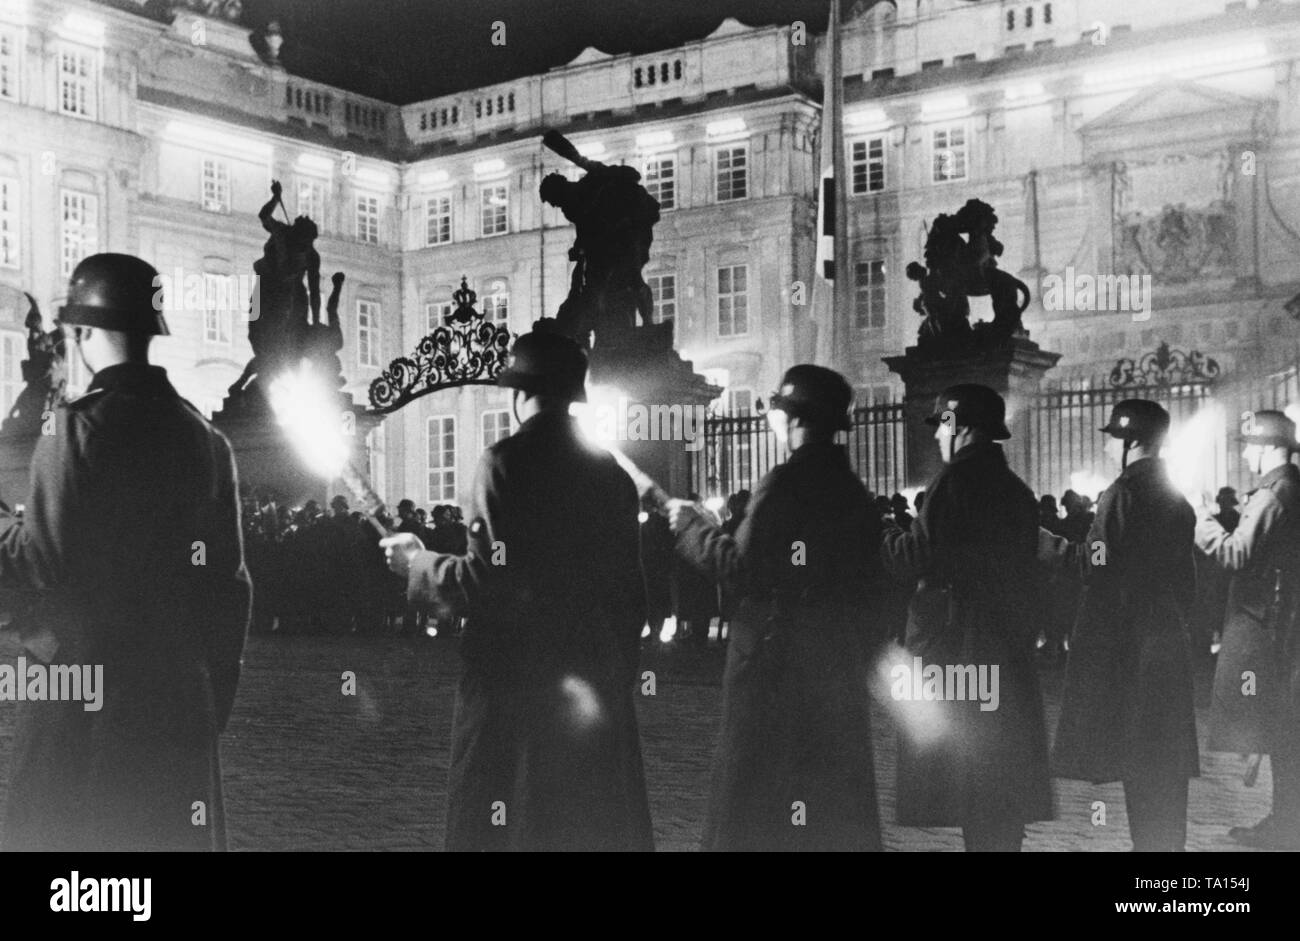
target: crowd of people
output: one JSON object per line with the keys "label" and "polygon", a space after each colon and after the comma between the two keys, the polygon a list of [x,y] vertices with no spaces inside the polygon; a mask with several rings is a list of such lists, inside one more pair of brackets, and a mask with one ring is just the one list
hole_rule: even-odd
{"label": "crowd of people", "polygon": [[[894,821],[901,827],[960,827],[967,850],[1020,850],[1028,824],[1092,808],[1057,808],[1052,778],[1122,784],[1134,849],[1178,851],[1186,848],[1189,782],[1200,774],[1200,748],[1270,760],[1273,813],[1227,835],[1247,847],[1300,849],[1300,474],[1296,424],[1280,411],[1256,411],[1241,429],[1242,458],[1257,484],[1238,512],[1234,493],[1220,491],[1217,514],[1179,494],[1160,456],[1171,416],[1148,399],[1118,402],[1101,434],[1116,474],[1092,510],[1082,497],[1039,500],[1007,463],[1006,401],[991,387],[966,383],[943,390],[928,417],[942,466],[916,502],[870,495],[835,436],[851,427],[852,388],[841,374],[809,363],[787,369],[767,416],[790,455],[717,517],[693,495],[676,500],[588,443],[569,408],[586,398],[587,356],[576,342],[544,329],[520,336],[497,383],[509,390],[518,430],[485,451],[465,525],[447,505],[424,517],[405,499],[384,535],[340,498],[290,511],[265,494],[250,494],[242,518],[233,450],[148,359],[149,340],[168,331],[154,304],[157,270],[133,256],[99,254],[76,266],[59,320],[94,377],[86,394],[57,409],[55,433],[39,439],[23,518],[0,511],[0,586],[20,593],[26,607],[7,625],[38,674],[45,664],[103,668],[105,711],[86,711],[76,694],[20,702],[3,836],[5,849],[224,849],[224,818],[196,825],[193,802],[222,807],[218,739],[236,703],[252,597],[262,628],[341,630],[463,628],[451,734],[446,847],[452,850],[650,850],[653,839],[637,705],[656,685],[640,661],[647,622],[676,611],[684,638],[705,643],[714,617],[726,622],[721,714],[702,847],[715,850],[882,850],[874,754],[878,709],[886,711],[897,749]],[[1214,570],[1227,591],[1206,734],[1198,735],[1192,655],[1196,620],[1216,621],[1197,591],[1197,568]],[[1070,644],[1054,735],[1041,696],[1040,639]],[[1078,593],[1054,628],[1052,583]]]}
{"label": "crowd of people", "polygon": [[[314,499],[292,508],[277,501],[271,493],[259,492],[244,498],[242,515],[246,565],[255,584],[253,630],[261,632],[306,633],[402,633],[423,636],[458,632],[461,620],[431,617],[428,605],[407,603],[405,585],[387,569],[379,541],[384,532],[363,513],[351,509],[345,495],[333,496],[327,513]],[[452,504],[435,504],[430,513],[407,498],[398,502],[396,519],[389,520],[391,531],[414,534],[428,550],[450,553],[464,553],[468,540],[460,509]]]}

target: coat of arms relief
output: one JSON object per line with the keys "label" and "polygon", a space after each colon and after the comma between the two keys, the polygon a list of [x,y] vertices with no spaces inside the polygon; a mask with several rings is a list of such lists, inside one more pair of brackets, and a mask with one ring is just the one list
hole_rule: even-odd
{"label": "coat of arms relief", "polygon": [[1233,198],[1234,168],[1227,149],[1199,155],[1170,155],[1151,160],[1118,162],[1115,166],[1114,234],[1116,250],[1115,274],[1138,275],[1148,274],[1166,284],[1235,277],[1237,273],[1237,219]]}

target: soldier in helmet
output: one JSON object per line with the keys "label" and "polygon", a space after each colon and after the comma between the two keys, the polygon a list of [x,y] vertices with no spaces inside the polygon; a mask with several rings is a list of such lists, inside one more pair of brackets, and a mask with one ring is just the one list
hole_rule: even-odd
{"label": "soldier in helmet", "polygon": [[1188,622],[1195,596],[1194,519],[1192,508],[1171,482],[1159,451],[1170,426],[1170,416],[1159,404],[1142,399],[1118,402],[1102,432],[1109,436],[1107,452],[1122,472],[1103,494],[1086,539],[1067,550],[1069,564],[1082,574],[1083,589],[1073,634],[1053,759],[1056,775],[1098,783],[1123,781],[1131,838],[1136,851],[1182,851],[1185,847],[1189,779],[1199,774]]}
{"label": "soldier in helmet", "polygon": [[[915,705],[906,682],[891,688],[902,721],[898,773],[898,820],[903,826],[961,827],[967,851],[1020,851],[1027,822],[1052,818],[1053,811],[1047,760],[1047,740],[1033,649],[1043,616],[1036,559],[1039,513],[1032,492],[1010,469],[999,441],[1009,438],[1003,398],[986,386],[962,383],[942,392],[930,417],[944,466],[927,487],[923,508],[907,532],[895,527],[886,532],[883,547],[886,568],[897,578],[916,587],[909,609],[903,666],[911,670],[919,659],[924,675],[971,679],[940,684],[943,700]],[[990,687],[977,700],[973,687],[981,669]]]}
{"label": "soldier in helmet", "polygon": [[56,410],[54,431],[37,442],[24,520],[0,513],[0,586],[41,588],[45,604],[17,637],[29,662],[103,674],[99,707],[75,701],[20,702],[1,846],[5,849],[77,850],[219,850],[225,846],[217,739],[232,710],[249,613],[250,585],[244,565],[235,466],[229,444],[170,384],[165,370],[148,362],[150,341],[169,332],[155,299],[157,272],[139,257],[98,253],[77,265],[59,318],[71,355],[79,356],[93,376],[86,394]]}
{"label": "soldier in helmet", "polygon": [[450,850],[652,850],[652,835],[634,705],[645,604],[639,561],[638,496],[634,483],[609,454],[587,444],[568,407],[585,399],[586,356],[575,342],[558,334],[533,331],[518,338],[497,384],[512,389],[517,432],[484,451],[475,478],[466,554],[426,552],[413,534],[403,533],[384,540],[392,570],[408,579],[409,597],[467,617],[461,652],[465,667],[458,689],[453,727],[446,847]]}
{"label": "soldier in helmet", "polygon": [[1242,435],[1243,458],[1260,483],[1248,494],[1237,528],[1230,533],[1212,516],[1208,505],[1199,508],[1195,534],[1197,547],[1230,575],[1226,617],[1214,682],[1208,745],[1209,749],[1270,756],[1273,781],[1272,813],[1255,825],[1231,828],[1230,837],[1246,846],[1300,850],[1300,634],[1297,623],[1297,606],[1300,602],[1300,472],[1290,459],[1297,446],[1295,423],[1278,411],[1260,411],[1247,416]]}
{"label": "soldier in helmet", "polygon": [[[723,681],[723,729],[715,759],[704,842],[705,850],[881,850],[867,689],[869,626],[880,599],[879,520],[835,433],[848,427],[852,390],[840,374],[812,364],[789,368],[768,412],[778,436],[787,440],[791,457],[760,480],[735,536],[707,522],[695,505],[677,500],[669,505],[678,554],[721,586],[736,603]],[[807,814],[801,826],[791,818],[801,805]]]}

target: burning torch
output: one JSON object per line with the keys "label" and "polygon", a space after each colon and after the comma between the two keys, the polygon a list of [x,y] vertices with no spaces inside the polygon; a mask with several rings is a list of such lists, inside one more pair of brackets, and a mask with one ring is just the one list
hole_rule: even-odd
{"label": "burning torch", "polygon": [[298,368],[275,379],[269,387],[269,400],[275,415],[301,460],[312,472],[327,480],[340,479],[354,499],[360,502],[366,518],[382,537],[393,535],[387,510],[366,475],[356,468],[350,459],[350,449],[343,426],[344,416],[337,403],[336,394],[313,369],[309,361],[303,361]]}

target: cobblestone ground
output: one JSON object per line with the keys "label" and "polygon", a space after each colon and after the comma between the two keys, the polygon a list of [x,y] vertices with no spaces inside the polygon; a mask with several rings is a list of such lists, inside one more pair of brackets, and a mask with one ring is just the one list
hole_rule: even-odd
{"label": "cobblestone ground", "polygon": [[[453,689],[458,671],[457,642],[446,638],[272,636],[252,637],[236,708],[222,746],[232,848],[244,850],[424,850],[442,848]],[[638,699],[656,846],[662,850],[694,850],[702,832],[710,756],[720,724],[721,649],[681,650],[656,645],[643,647],[643,668],[655,671],[657,695]],[[1129,843],[1121,788],[1056,780],[1058,820],[1030,827],[1026,849],[1032,851],[1126,851]],[[1235,849],[1225,836],[1228,825],[1254,822],[1266,813],[1271,784],[1266,761],[1254,789],[1242,786],[1240,757],[1205,752],[1201,777],[1191,783],[1189,851]],[[961,840],[957,830],[904,828],[894,825],[894,734],[881,711],[875,715],[877,769],[886,844],[891,851],[960,850]],[[0,799],[6,786],[12,731],[12,705],[0,702]],[[1042,674],[1050,728],[1054,729],[1063,672],[1045,669]],[[1208,666],[1198,674],[1198,719],[1204,729],[1210,675]],[[1107,804],[1107,825],[1092,826],[1092,804],[1099,799]],[[341,695],[343,671],[356,673],[356,696]],[[0,640],[0,662],[13,662],[17,650]]]}

